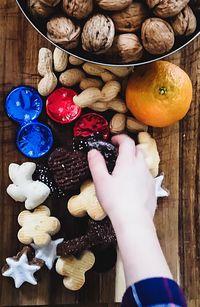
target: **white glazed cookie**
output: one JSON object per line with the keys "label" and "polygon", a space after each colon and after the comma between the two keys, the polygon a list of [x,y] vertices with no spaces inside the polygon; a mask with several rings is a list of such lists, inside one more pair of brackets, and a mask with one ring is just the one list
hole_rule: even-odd
{"label": "white glazed cookie", "polygon": [[156,192],[157,199],[158,198],[168,197],[170,193],[169,192],[163,185],[164,175],[165,174],[161,174],[161,175],[157,177],[153,180],[155,180]]}
{"label": "white glazed cookie", "polygon": [[42,259],[45,263],[49,270],[51,270],[56,259],[58,258],[57,253],[57,245],[63,242],[63,240],[65,239],[61,238],[54,241],[52,240],[48,245],[41,247],[36,246],[38,245],[32,244],[31,245],[34,249],[35,250],[35,254],[36,258]]}
{"label": "white glazed cookie", "polygon": [[2,269],[2,275],[6,277],[10,277],[13,278],[15,285],[16,288],[19,288],[23,283],[27,282],[33,285],[37,285],[37,281],[35,277],[34,278],[34,273],[41,269],[44,263],[43,260],[34,258],[31,251],[31,247],[25,246],[16,256],[12,257],[6,259],[6,264]]}
{"label": "white glazed cookie", "polygon": [[20,165],[13,163],[9,164],[9,176],[13,183],[9,185],[7,189],[7,193],[16,201],[23,202],[25,201],[25,205],[26,209],[31,210],[35,208],[41,204],[46,200],[49,195],[50,191],[49,187],[43,183],[39,181],[33,181],[32,176],[36,168],[36,164],[31,162],[26,162]]}

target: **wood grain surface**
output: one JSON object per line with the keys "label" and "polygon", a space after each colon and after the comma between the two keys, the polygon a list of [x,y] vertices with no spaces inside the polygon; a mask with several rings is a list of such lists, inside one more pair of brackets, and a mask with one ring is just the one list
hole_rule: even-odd
{"label": "wood grain surface", "polygon": [[[165,185],[170,191],[170,197],[159,202],[159,208],[156,215],[156,223],[160,240],[165,254],[175,279],[180,283],[184,290],[190,307],[200,307],[200,177],[200,111],[199,107],[200,95],[200,37],[184,49],[169,59],[184,68],[192,80],[194,89],[192,106],[186,118],[180,123],[165,129],[154,129],[153,133],[157,141],[161,157],[161,170],[166,174]],[[0,95],[1,99],[0,110],[0,227],[0,267],[4,262],[6,257],[16,254],[19,248],[16,236],[18,228],[17,219],[18,213],[22,210],[22,206],[16,205],[6,193],[5,190],[9,183],[8,172],[8,165],[12,162],[21,162],[25,160],[16,149],[14,142],[17,126],[8,119],[4,112],[3,103],[6,93],[14,86],[21,84],[36,86],[38,78],[37,71],[37,57],[39,48],[49,45],[28,23],[19,11],[14,0],[0,0]],[[25,286],[18,290],[14,288],[11,280],[0,277],[0,306],[41,305],[61,305],[65,304],[92,307],[113,307],[115,271],[113,268],[110,272],[99,274],[91,271],[87,276],[87,281],[83,289],[75,293],[68,291],[62,286],[62,279],[53,272],[43,271],[40,278],[39,287]],[[63,128],[59,133],[59,137],[63,140],[68,136]],[[55,204],[50,204],[55,209]]]}

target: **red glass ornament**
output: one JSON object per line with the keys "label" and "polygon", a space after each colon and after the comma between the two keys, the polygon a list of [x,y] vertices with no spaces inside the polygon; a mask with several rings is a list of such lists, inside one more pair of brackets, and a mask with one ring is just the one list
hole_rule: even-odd
{"label": "red glass ornament", "polygon": [[73,90],[62,87],[58,89],[57,89],[47,98],[46,105],[46,110],[48,115],[52,120],[61,124],[66,124],[70,123],[79,117],[81,113],[81,108],[74,103],[73,101],[73,97],[78,94]]}
{"label": "red glass ornament", "polygon": [[83,115],[76,121],[74,128],[74,136],[77,137],[79,136],[84,137],[88,137],[98,132],[98,133],[102,134],[104,139],[107,140],[109,137],[109,127],[108,123],[104,117],[96,113],[88,113]]}

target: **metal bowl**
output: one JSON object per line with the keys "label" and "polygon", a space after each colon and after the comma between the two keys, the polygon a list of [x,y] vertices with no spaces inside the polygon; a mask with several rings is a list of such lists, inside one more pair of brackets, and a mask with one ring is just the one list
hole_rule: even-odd
{"label": "metal bowl", "polygon": [[46,35],[46,20],[39,20],[34,18],[29,11],[26,0],[15,0],[23,13],[27,19],[38,32],[50,42],[55,46],[61,49],[69,54],[77,57],[85,61],[93,63],[114,66],[136,66],[153,62],[154,61],[159,60],[171,55],[177,51],[178,51],[187,45],[197,37],[200,33],[200,11],[196,12],[197,22],[197,26],[196,30],[192,35],[188,36],[180,37],[176,38],[176,41],[172,49],[167,53],[163,55],[153,55],[145,53],[142,59],[137,62],[125,64],[117,64],[110,63],[106,61],[103,55],[99,56],[85,52],[79,45],[76,49],[68,51],[64,49],[50,40]]}

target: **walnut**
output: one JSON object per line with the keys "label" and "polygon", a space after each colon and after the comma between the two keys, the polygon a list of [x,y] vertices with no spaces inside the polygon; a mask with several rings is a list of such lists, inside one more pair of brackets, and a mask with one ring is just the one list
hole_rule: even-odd
{"label": "walnut", "polygon": [[86,17],[92,12],[93,8],[93,0],[63,0],[63,8],[67,15],[71,17],[73,17],[77,19],[82,19]]}
{"label": "walnut", "polygon": [[190,0],[146,0],[149,7],[152,8],[155,15],[162,18],[171,17],[176,15],[187,5]]}
{"label": "walnut", "polygon": [[125,8],[132,3],[132,0],[96,0],[96,2],[102,10],[103,9],[109,11],[117,11],[121,10]]}
{"label": "walnut", "polygon": [[84,50],[98,54],[104,53],[106,50],[110,48],[113,42],[114,37],[115,33],[115,28],[112,19],[107,16],[105,16],[101,14],[97,14],[90,18],[85,24],[82,34],[82,46]]}
{"label": "walnut", "polygon": [[175,35],[179,36],[180,35],[186,35],[186,36],[191,34],[196,30],[197,22],[196,18],[192,10],[189,6],[186,6],[179,14],[171,19],[170,23],[174,31]]}
{"label": "walnut", "polygon": [[134,62],[138,60],[142,57],[143,53],[143,47],[140,42],[139,38],[134,34],[130,34],[126,33],[128,34],[122,34],[115,37],[114,40],[112,47],[107,51],[106,55],[109,60],[110,61],[116,63],[127,63]]}
{"label": "walnut", "polygon": [[28,2],[28,6],[33,16],[38,17],[46,18],[53,14],[53,8],[46,5],[40,1],[36,0],[29,0]]}
{"label": "walnut", "polygon": [[169,23],[159,18],[148,18],[142,25],[141,33],[142,41],[144,47],[149,53],[157,55],[158,54],[163,54],[167,52],[173,47],[175,38],[174,37],[174,33],[172,28]]}
{"label": "walnut", "polygon": [[46,6],[56,7],[54,6],[58,5],[61,0],[40,0],[40,2],[43,2],[41,3],[48,5]]}
{"label": "walnut", "polygon": [[142,23],[148,16],[148,10],[145,4],[138,2],[134,2],[122,11],[116,13],[111,16],[114,22],[115,28],[118,32],[125,33],[131,32],[132,33],[136,31],[141,28]]}
{"label": "walnut", "polygon": [[55,43],[56,43],[62,46],[67,49],[71,49],[76,48],[79,42],[80,32],[81,31],[80,27],[76,25],[68,18],[60,16],[61,17],[57,16],[58,17],[53,17],[47,24],[47,37]]}

